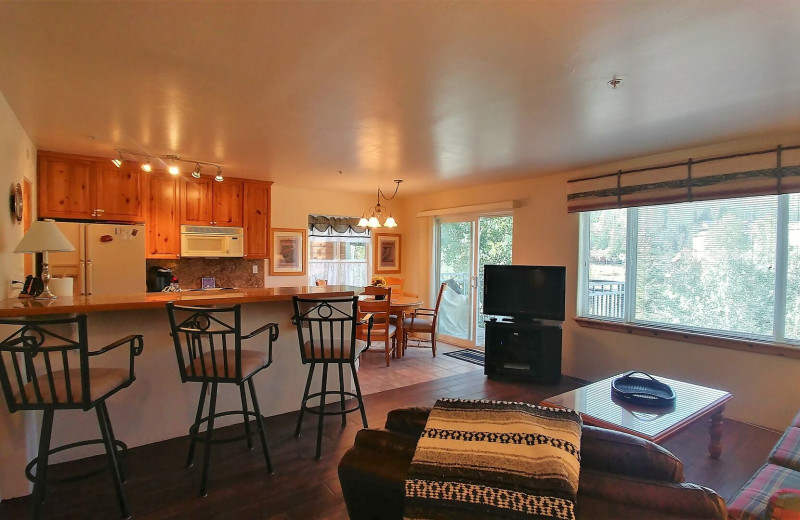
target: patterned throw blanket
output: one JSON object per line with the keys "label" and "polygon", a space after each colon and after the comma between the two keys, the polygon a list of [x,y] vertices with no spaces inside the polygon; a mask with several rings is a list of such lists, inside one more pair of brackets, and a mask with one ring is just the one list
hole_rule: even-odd
{"label": "patterned throw blanket", "polygon": [[581,419],[573,410],[547,408],[524,403],[482,400],[439,399],[433,408],[420,439],[405,482],[405,516],[407,520],[436,519],[491,519],[496,518],[555,519],[573,520],[579,478]]}

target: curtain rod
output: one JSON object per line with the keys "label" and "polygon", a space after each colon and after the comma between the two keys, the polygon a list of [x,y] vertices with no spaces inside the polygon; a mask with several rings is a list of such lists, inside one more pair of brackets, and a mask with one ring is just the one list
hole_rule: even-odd
{"label": "curtain rod", "polygon": [[567,183],[579,182],[617,176],[632,173],[638,173],[648,171],[652,171],[682,166],[695,165],[703,163],[727,159],[775,153],[782,151],[800,149],[800,145],[788,146],[784,147],[779,145],[771,149],[725,155],[696,160],[690,159],[680,162],[657,166],[639,168],[627,170],[620,170],[616,172],[568,180]]}

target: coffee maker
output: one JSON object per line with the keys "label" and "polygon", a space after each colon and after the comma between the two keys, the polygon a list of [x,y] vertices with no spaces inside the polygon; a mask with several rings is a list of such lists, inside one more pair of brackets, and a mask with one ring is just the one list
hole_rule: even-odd
{"label": "coffee maker", "polygon": [[171,269],[158,266],[152,266],[147,269],[146,279],[147,291],[150,292],[161,292],[171,284],[173,277]]}

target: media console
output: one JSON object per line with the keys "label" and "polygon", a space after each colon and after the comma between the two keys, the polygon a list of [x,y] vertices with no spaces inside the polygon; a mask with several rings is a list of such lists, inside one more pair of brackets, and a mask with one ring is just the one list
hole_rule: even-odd
{"label": "media console", "polygon": [[485,356],[484,373],[488,376],[507,376],[519,378],[534,382],[558,383],[561,377],[562,322],[523,322],[488,320],[485,323]]}

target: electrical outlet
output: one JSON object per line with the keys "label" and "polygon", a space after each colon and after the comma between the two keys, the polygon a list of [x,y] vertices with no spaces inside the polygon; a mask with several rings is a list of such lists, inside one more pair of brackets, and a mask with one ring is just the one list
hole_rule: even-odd
{"label": "electrical outlet", "polygon": [[258,266],[257,264],[253,264],[252,267],[252,273],[254,274],[258,274]]}

